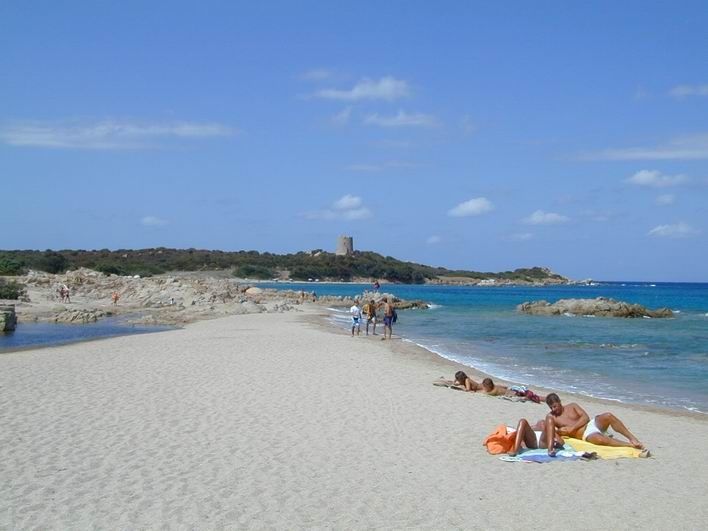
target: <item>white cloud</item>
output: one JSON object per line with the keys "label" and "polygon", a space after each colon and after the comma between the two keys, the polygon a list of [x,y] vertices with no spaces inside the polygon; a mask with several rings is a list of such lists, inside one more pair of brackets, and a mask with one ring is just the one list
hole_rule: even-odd
{"label": "white cloud", "polygon": [[683,98],[691,96],[708,96],[708,84],[701,85],[679,85],[672,88],[670,92],[670,95],[676,98]]}
{"label": "white cloud", "polygon": [[158,217],[152,216],[144,216],[140,221],[141,225],[152,227],[164,226],[168,224],[167,220],[162,219]]}
{"label": "white cloud", "polygon": [[548,225],[565,223],[569,221],[569,217],[555,213],[549,212],[545,212],[542,210],[538,210],[522,220],[523,223],[533,225]]}
{"label": "white cloud", "polygon": [[687,160],[708,159],[708,133],[688,136],[678,137],[662,145],[651,147],[637,147],[613,149],[607,149],[600,152],[586,155],[580,158],[584,160]]}
{"label": "white cloud", "polygon": [[337,125],[345,125],[349,123],[353,109],[350,105],[338,113],[332,117],[332,122]]}
{"label": "white cloud", "polygon": [[309,81],[322,81],[328,79],[332,77],[332,72],[326,69],[319,68],[317,69],[313,69],[306,72],[301,75],[301,79]]}
{"label": "white cloud", "polygon": [[477,198],[473,198],[459,204],[448,211],[448,216],[455,217],[463,217],[480,215],[492,211],[494,208],[493,204],[485,197],[481,197]]}
{"label": "white cloud", "polygon": [[652,229],[648,233],[649,236],[675,238],[685,238],[698,235],[700,231],[683,222],[675,224],[660,225]]}
{"label": "white cloud", "polygon": [[675,203],[675,196],[672,194],[663,194],[656,197],[656,204],[659,205],[663,206],[670,205]]}
{"label": "white cloud", "polygon": [[526,241],[531,239],[535,236],[531,233],[517,233],[512,235],[511,234],[510,239],[516,241]]}
{"label": "white cloud", "polygon": [[333,220],[340,219],[353,221],[367,219],[373,217],[373,213],[368,207],[364,206],[361,197],[348,194],[333,202],[331,207],[326,209],[305,213],[304,217],[308,219],[316,219]]}
{"label": "white cloud", "polygon": [[378,80],[374,80],[367,78],[362,79],[352,88],[348,90],[330,89],[324,89],[317,92],[315,96],[326,99],[330,99],[347,101],[372,100],[378,100],[391,101],[408,96],[410,92],[407,81],[402,80],[398,80],[390,76],[386,76]]}
{"label": "white cloud", "polygon": [[227,136],[234,134],[235,130],[227,126],[215,123],[196,123],[186,122],[164,123],[145,123],[106,120],[92,123],[47,123],[37,122],[17,124],[0,128],[0,141],[11,145],[55,148],[86,149],[132,149],[149,147],[149,142],[159,139],[174,138],[201,138]]}
{"label": "white cloud", "polygon": [[432,235],[426,239],[426,244],[431,245],[437,244],[441,242],[441,237],[437,235]]}
{"label": "white cloud", "polygon": [[435,127],[441,125],[435,116],[421,113],[406,113],[405,111],[399,110],[397,114],[390,116],[383,116],[376,113],[369,114],[364,118],[363,123],[367,125],[373,125],[383,127]]}
{"label": "white cloud", "polygon": [[673,176],[665,175],[658,171],[654,170],[642,170],[637,172],[626,180],[630,183],[641,186],[646,186],[658,188],[677,186],[686,182],[687,180],[686,176],[682,175],[677,175]]}
{"label": "white cloud", "polygon": [[346,210],[358,208],[362,205],[362,201],[361,197],[348,194],[333,203],[333,207],[337,210]]}

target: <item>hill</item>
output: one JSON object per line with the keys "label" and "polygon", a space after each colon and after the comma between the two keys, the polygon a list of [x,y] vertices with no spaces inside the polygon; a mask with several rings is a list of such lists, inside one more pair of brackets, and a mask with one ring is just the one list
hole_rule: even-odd
{"label": "hill", "polygon": [[230,252],[213,250],[155,248],[136,250],[68,250],[52,251],[22,250],[0,251],[0,275],[17,275],[32,269],[55,273],[85,267],[109,274],[150,276],[171,271],[232,270],[234,275],[243,278],[262,279],[323,280],[350,281],[354,279],[380,279],[392,282],[417,284],[430,282],[441,283],[535,283],[567,283],[568,279],[542,267],[523,268],[496,273],[449,269],[408,262],[371,252],[355,251],[351,256],[339,256],[319,250],[281,255],[251,251]]}

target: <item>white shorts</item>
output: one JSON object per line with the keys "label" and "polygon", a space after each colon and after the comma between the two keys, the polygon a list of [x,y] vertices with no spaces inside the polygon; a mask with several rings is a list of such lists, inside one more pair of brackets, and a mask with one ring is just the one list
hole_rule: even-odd
{"label": "white shorts", "polygon": [[596,433],[603,434],[601,435],[606,435],[606,433],[599,429],[596,424],[596,417],[593,417],[588,423],[584,431],[582,439],[586,442],[588,437]]}

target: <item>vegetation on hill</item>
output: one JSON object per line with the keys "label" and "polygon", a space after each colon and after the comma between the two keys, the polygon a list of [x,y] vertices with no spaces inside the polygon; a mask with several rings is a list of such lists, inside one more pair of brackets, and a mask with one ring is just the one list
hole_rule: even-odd
{"label": "vegetation on hill", "polygon": [[0,299],[9,299],[16,300],[25,294],[25,288],[23,285],[13,281],[7,281],[4,279],[0,278]]}
{"label": "vegetation on hill", "polygon": [[353,278],[377,278],[399,283],[423,283],[427,281],[460,278],[474,280],[490,279],[521,282],[564,281],[564,278],[540,267],[498,273],[451,270],[403,261],[371,252],[358,251],[349,256],[339,256],[319,250],[282,255],[252,251],[231,252],[190,249],[185,250],[161,248],[134,250],[78,250],[44,251],[24,250],[0,252],[0,275],[17,275],[31,269],[57,273],[81,267],[86,267],[109,274],[151,276],[169,271],[232,270],[237,277],[267,279],[281,277],[296,280],[307,280],[312,279],[349,281]]}

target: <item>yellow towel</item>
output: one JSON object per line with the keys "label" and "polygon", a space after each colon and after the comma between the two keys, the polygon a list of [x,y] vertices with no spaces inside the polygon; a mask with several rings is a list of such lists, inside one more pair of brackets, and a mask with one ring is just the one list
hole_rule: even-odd
{"label": "yellow towel", "polygon": [[597,445],[577,439],[564,437],[564,441],[574,448],[575,451],[590,452],[595,452],[600,458],[605,459],[632,458],[636,458],[640,456],[641,450],[628,447],[614,447]]}

